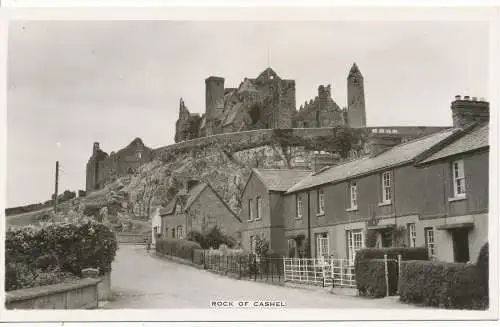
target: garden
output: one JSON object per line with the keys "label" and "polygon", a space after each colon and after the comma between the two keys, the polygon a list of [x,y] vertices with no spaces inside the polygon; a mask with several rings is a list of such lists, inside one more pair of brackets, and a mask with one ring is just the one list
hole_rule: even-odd
{"label": "garden", "polygon": [[475,263],[453,263],[429,260],[426,248],[365,248],[358,251],[355,258],[356,281],[358,291],[360,296],[379,298],[386,296],[399,295],[400,301],[417,305],[451,309],[486,310],[489,304],[488,263],[488,242],[482,248]]}
{"label": "garden", "polygon": [[87,217],[82,216],[62,222],[47,222],[36,226],[30,225],[20,227],[12,226],[6,231],[5,250],[5,290],[9,291],[26,288],[55,284],[81,278],[81,270],[87,268],[98,268],[101,276],[111,271],[111,264],[114,259],[117,249],[117,243],[115,235],[108,227]]}

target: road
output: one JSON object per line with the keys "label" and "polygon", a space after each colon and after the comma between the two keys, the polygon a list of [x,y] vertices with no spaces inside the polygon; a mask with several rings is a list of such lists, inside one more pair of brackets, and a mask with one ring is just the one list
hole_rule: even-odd
{"label": "road", "polygon": [[197,309],[208,309],[210,301],[218,300],[227,301],[282,301],[289,308],[335,308],[408,309],[414,306],[398,303],[393,299],[368,299],[345,295],[332,294],[329,289],[317,288],[294,288],[243,280],[238,280],[218,275],[192,267],[172,262],[166,259],[147,254],[144,246],[121,244],[113,266],[111,281],[115,299],[104,305],[103,309],[131,309],[135,308],[170,309],[190,308]]}

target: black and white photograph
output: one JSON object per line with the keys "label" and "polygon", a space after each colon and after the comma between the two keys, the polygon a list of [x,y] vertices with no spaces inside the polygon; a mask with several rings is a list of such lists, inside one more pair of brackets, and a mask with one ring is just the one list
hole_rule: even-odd
{"label": "black and white photograph", "polygon": [[[493,85],[495,42],[492,19],[486,7],[469,17],[473,9],[455,9],[451,19],[441,12],[402,19],[394,7],[373,16],[351,9],[352,19],[331,8],[331,20],[326,13],[295,10],[293,14],[245,9],[220,11],[191,19],[185,14],[152,18],[129,10],[126,15],[70,15],[5,16],[5,137],[5,189],[3,314],[11,320],[26,321],[57,312],[70,320],[99,320],[100,313],[112,320],[147,319],[147,310],[164,310],[155,320],[264,320],[268,313],[275,320],[381,319],[370,310],[384,310],[390,318],[423,319],[435,317],[498,317],[498,295],[491,283],[497,252],[498,220],[488,214],[498,199],[491,194],[498,181],[496,155],[490,157],[490,142],[497,142],[498,85]],[[297,309],[331,309],[318,316],[292,313]],[[201,310],[204,314],[167,313],[179,309]],[[122,312],[133,309],[143,313],[133,316]]]}

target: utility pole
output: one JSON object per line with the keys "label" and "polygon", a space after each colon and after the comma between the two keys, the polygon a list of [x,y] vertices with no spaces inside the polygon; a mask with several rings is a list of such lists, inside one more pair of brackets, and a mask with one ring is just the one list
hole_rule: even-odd
{"label": "utility pole", "polygon": [[55,181],[55,191],[54,196],[55,194],[54,203],[54,213],[57,213],[58,195],[58,191],[59,175],[59,161],[56,161]]}

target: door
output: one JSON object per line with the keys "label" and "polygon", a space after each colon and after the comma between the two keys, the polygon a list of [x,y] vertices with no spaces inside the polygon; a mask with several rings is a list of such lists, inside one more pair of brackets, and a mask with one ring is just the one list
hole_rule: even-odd
{"label": "door", "polygon": [[317,234],[316,236],[317,252],[317,258],[324,258],[324,259],[328,258],[329,254],[329,241],[328,236],[325,232],[321,234]]}
{"label": "door", "polygon": [[453,247],[454,257],[454,262],[460,262],[464,263],[469,261],[469,254],[468,229],[462,228],[452,230]]}

